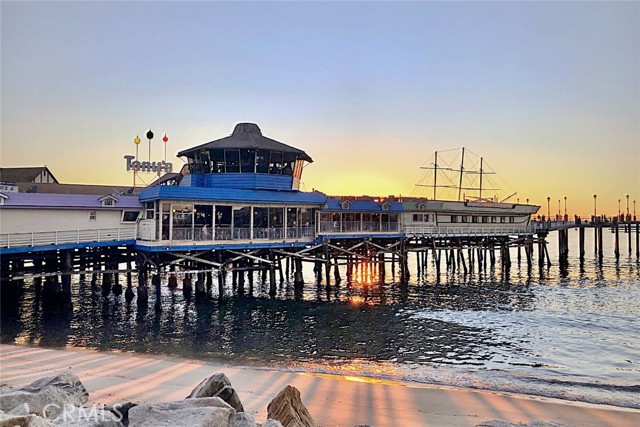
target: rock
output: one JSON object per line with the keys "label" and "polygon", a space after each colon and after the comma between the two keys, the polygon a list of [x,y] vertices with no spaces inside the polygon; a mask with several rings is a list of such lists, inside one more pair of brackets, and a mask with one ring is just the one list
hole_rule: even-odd
{"label": "rock", "polygon": [[263,423],[262,423],[261,427],[283,427],[280,421],[272,419],[268,419]]}
{"label": "rock", "polygon": [[[0,410],[7,411],[27,403],[30,413],[43,416],[50,419],[57,417],[62,411],[65,405],[80,406],[88,400],[88,394],[85,388],[77,376],[70,372],[64,372],[56,376],[42,378],[26,386],[21,388],[0,393]],[[46,410],[46,415],[42,412]]]}
{"label": "rock", "polygon": [[238,412],[244,412],[243,406],[238,395],[231,385],[231,383],[224,373],[216,373],[202,381],[199,385],[195,387],[187,398],[219,397],[234,408]]}
{"label": "rock", "polygon": [[22,403],[16,407],[6,413],[9,415],[20,416],[25,416],[31,414],[30,409],[28,404],[26,403]]}
{"label": "rock", "polygon": [[124,425],[128,425],[129,419],[128,417],[130,409],[139,405],[136,403],[129,402],[122,404],[118,404],[110,406],[106,406],[105,409],[111,412],[117,416]]}
{"label": "rock", "polygon": [[32,414],[19,416],[2,413],[0,416],[0,427],[50,427],[55,426],[51,422],[44,418]]}
{"label": "rock", "polygon": [[63,413],[53,420],[53,425],[57,426],[72,427],[123,427],[124,425],[121,421],[121,417],[104,408],[92,407],[85,408],[66,406]]}
{"label": "rock", "polygon": [[232,407],[218,397],[204,397],[171,402],[164,402],[152,404],[142,404],[129,409],[129,427],[173,427],[178,426],[201,427],[234,427],[234,417],[236,413]]}
{"label": "rock", "polygon": [[267,409],[268,413],[268,418],[280,421],[283,427],[315,427],[314,421],[306,408],[301,401],[300,392],[294,387],[287,385],[268,405]]}
{"label": "rock", "polygon": [[253,417],[253,416],[248,413],[244,412],[240,412],[235,414],[234,419],[234,427],[256,427],[256,423],[254,418]]}

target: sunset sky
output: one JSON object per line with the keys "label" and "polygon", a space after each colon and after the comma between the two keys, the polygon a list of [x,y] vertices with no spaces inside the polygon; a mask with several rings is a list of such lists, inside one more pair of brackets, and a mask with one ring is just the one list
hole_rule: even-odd
{"label": "sunset sky", "polygon": [[593,211],[593,193],[598,194],[598,210],[616,214],[619,198],[637,200],[640,214],[640,2],[441,2],[330,2],[1,2],[1,166],[48,166],[60,182],[131,184],[123,156],[136,153],[132,138],[141,135],[140,157],[147,159],[147,143],[143,135],[149,127],[156,133],[151,158],[162,161],[162,133],[168,133],[170,158],[178,168],[183,162],[173,156],[182,149],[229,135],[237,122],[256,122],[267,136],[305,150],[315,160],[303,174],[305,190],[317,189],[330,194],[413,195],[424,171],[419,168],[436,152],[463,146],[484,157],[517,198],[544,205],[549,195],[555,213],[558,199],[568,196],[569,213],[588,214]]}

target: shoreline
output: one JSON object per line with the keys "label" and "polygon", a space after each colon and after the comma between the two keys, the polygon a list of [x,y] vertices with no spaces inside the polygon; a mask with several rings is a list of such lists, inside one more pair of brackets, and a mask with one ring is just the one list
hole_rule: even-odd
{"label": "shoreline", "polygon": [[319,426],[352,426],[358,424],[368,424],[375,427],[400,425],[409,426],[433,425],[440,426],[474,426],[484,421],[495,420],[526,423],[534,421],[555,422],[567,426],[636,426],[640,410],[629,408],[506,392],[407,382],[366,377],[280,370],[268,367],[240,366],[170,356],[75,348],[56,349],[0,344],[0,382],[2,387],[23,386],[39,378],[69,369],[79,376],[90,394],[89,403],[104,404],[123,403],[128,401],[147,402],[183,399],[201,380],[215,372],[225,372],[238,393],[247,411],[259,421],[266,419],[266,406],[284,386],[291,384],[299,389],[304,403]]}

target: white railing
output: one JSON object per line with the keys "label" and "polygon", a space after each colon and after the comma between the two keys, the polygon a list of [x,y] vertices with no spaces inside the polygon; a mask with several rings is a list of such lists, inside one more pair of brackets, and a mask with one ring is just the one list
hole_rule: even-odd
{"label": "white railing", "polygon": [[314,227],[289,227],[285,228],[281,227],[261,228],[219,227],[215,228],[212,234],[209,228],[197,227],[193,228],[189,227],[172,227],[172,238],[166,240],[183,242],[188,241],[204,242],[227,241],[277,240],[281,241],[290,240],[298,240],[302,239],[312,241],[315,237],[315,232]]}
{"label": "white railing", "polygon": [[0,248],[31,247],[79,243],[105,242],[127,240],[136,240],[136,230],[135,225],[128,227],[78,230],[69,230],[42,232],[32,232],[4,233],[0,234]]}
{"label": "white railing", "polygon": [[484,236],[507,235],[516,235],[531,234],[535,233],[535,227],[523,225],[503,224],[487,225],[473,224],[461,225],[441,226],[437,225],[429,226],[403,226],[403,232],[407,235],[442,236]]}
{"label": "white railing", "polygon": [[319,224],[319,233],[370,233],[393,232],[397,232],[399,228],[397,222],[385,223],[370,221],[322,221]]}

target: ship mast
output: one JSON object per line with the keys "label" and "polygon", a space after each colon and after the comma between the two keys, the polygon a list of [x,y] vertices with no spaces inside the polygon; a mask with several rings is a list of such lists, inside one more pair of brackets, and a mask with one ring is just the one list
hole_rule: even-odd
{"label": "ship mast", "polygon": [[458,201],[460,201],[461,195],[463,178],[464,168],[464,157],[465,149],[466,148],[462,147],[462,154],[460,168],[459,186],[458,189]]}
{"label": "ship mast", "polygon": [[482,193],[483,167],[483,159],[481,156],[480,161],[480,174],[479,193],[479,199],[481,202],[482,198]]}
{"label": "ship mast", "polygon": [[433,196],[433,200],[436,200],[437,180],[437,171],[438,167],[437,162],[437,150],[435,153],[434,173],[434,181]]}

